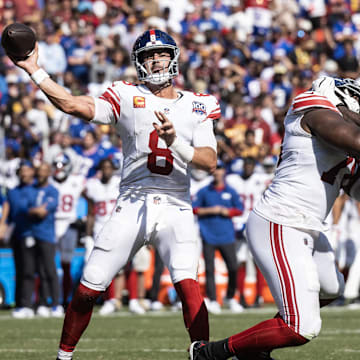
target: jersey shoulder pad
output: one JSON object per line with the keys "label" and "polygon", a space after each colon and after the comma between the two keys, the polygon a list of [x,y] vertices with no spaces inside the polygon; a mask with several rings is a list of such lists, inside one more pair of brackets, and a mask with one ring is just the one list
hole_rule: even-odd
{"label": "jersey shoulder pad", "polygon": [[299,113],[314,108],[322,108],[331,110],[336,112],[340,114],[340,112],[332,102],[326,97],[314,91],[307,91],[300,94],[295,97],[290,108],[292,113]]}

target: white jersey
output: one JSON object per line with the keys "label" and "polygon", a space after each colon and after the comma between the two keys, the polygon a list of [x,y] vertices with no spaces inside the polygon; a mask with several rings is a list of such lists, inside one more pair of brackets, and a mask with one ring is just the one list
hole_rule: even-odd
{"label": "white jersey", "polygon": [[285,118],[285,132],[278,164],[273,181],[256,206],[254,210],[257,214],[275,223],[299,228],[322,231],[327,228],[325,220],[332,207],[341,187],[344,176],[354,172],[356,165],[355,160],[347,156],[346,152],[332,148],[304,130],[301,125],[301,120],[305,112],[315,108],[326,108],[340,113],[336,107],[325,97],[313,91],[308,91],[296,96]]}
{"label": "white jersey", "polygon": [[17,171],[19,167],[21,160],[20,158],[13,158],[15,159],[7,160],[1,160],[0,163],[0,185],[5,187],[7,189],[12,189],[16,187],[19,183],[19,178],[17,174]]}
{"label": "white jersey", "polygon": [[59,194],[59,200],[57,209],[55,215],[55,226],[56,236],[58,240],[66,231],[70,224],[76,221],[77,217],[77,207],[79,199],[84,189],[86,180],[84,176],[78,175],[69,175],[65,181],[61,182],[56,181],[54,178],[50,178],[50,183],[58,190]]}
{"label": "white jersey", "polygon": [[240,216],[233,217],[234,226],[236,230],[241,230],[246,223],[248,218],[249,214],[252,210],[261,197],[264,191],[271,181],[271,179],[268,174],[254,173],[248,178],[246,180],[237,174],[231,174],[226,177],[225,182],[230,186],[236,191],[240,198],[240,200],[243,204],[244,208],[243,214]]}
{"label": "white jersey", "polygon": [[186,91],[178,91],[178,99],[167,99],[156,96],[144,85],[134,85],[124,82],[115,82],[99,99],[95,99],[95,116],[92,122],[99,123],[105,123],[114,125],[123,142],[123,149],[124,159],[121,184],[121,193],[135,190],[147,193],[163,193],[190,202],[189,190],[190,180],[190,170],[185,162],[167,148],[166,144],[157,134],[152,123],[159,123],[154,113],[155,110],[163,112],[173,124],[179,139],[195,147],[212,147],[216,152],[216,141],[213,131],[213,120],[220,117],[220,107],[215,97],[208,95],[196,94]]}
{"label": "white jersey", "polygon": [[90,178],[87,182],[85,190],[87,197],[94,202],[94,231],[94,239],[105,223],[110,217],[112,211],[116,203],[117,198],[118,194],[118,189],[120,181],[120,177],[116,176],[112,176],[108,183],[102,183],[99,178]]}

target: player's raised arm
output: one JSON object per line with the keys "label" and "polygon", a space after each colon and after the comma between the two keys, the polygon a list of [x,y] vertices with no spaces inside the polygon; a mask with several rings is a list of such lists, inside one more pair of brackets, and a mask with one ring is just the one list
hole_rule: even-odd
{"label": "player's raised arm", "polygon": [[322,139],[329,144],[345,151],[352,156],[360,157],[360,127],[351,122],[347,121],[340,114],[328,109],[316,109],[305,114],[302,123],[304,129]]}
{"label": "player's raised arm", "polygon": [[[301,104],[309,104],[309,100],[320,107],[311,111],[307,111],[301,121],[303,128],[308,132],[317,136],[329,144],[345,151],[350,155],[359,157],[360,153],[360,85],[357,81],[350,79],[337,79],[330,77],[323,77],[313,81],[312,88],[315,92],[311,94],[311,98],[303,98],[298,100],[294,106],[301,108]],[[325,101],[321,98],[319,103],[318,96],[325,96]]]}
{"label": "player's raised arm", "polygon": [[11,58],[15,65],[25,70],[29,74],[31,78],[50,100],[54,106],[64,112],[81,118],[88,121],[94,118],[95,112],[95,106],[93,97],[87,96],[74,96],[68,92],[65,88],[54,82],[44,70],[38,66],[37,62],[38,60],[38,46],[37,42],[33,53],[25,60],[21,61],[17,61]]}

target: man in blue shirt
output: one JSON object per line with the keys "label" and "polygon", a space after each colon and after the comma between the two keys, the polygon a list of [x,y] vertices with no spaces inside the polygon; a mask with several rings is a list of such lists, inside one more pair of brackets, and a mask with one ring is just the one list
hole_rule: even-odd
{"label": "man in blue shirt", "polygon": [[30,194],[34,180],[34,170],[31,162],[24,160],[20,164],[17,173],[19,177],[20,184],[16,187],[8,192],[6,201],[3,203],[2,216],[0,222],[0,240],[4,239],[7,228],[7,223],[13,224],[14,228],[11,239],[11,244],[14,258],[16,274],[16,279],[15,298],[16,308],[13,312],[13,317],[24,318],[30,318],[34,316],[33,308],[24,302],[23,293],[23,281],[24,277],[23,256],[23,249],[28,242],[31,241],[32,232],[31,225],[31,220],[27,213],[30,202]]}
{"label": "man in blue shirt", "polygon": [[[34,287],[34,277],[36,269],[36,265],[39,265],[40,285],[40,303],[37,311],[38,315],[46,317],[51,315],[56,317],[63,316],[63,309],[59,304],[59,284],[56,267],[55,260],[56,243],[55,242],[55,213],[58,203],[58,198],[59,194],[56,188],[48,183],[48,179],[51,174],[51,168],[49,164],[43,163],[37,169],[36,173],[37,183],[31,190],[31,207],[27,210],[32,222],[32,227],[33,241],[32,246],[25,247],[25,260],[24,264],[25,272],[23,289],[25,294],[26,299],[29,303]],[[47,299],[46,292],[48,286],[52,302],[52,307],[50,311],[47,306]]]}
{"label": "man in blue shirt", "polygon": [[215,250],[219,250],[226,264],[228,271],[228,287],[225,302],[229,307],[232,312],[240,313],[244,309],[234,298],[236,288],[237,268],[237,264],[235,244],[235,232],[231,218],[242,214],[243,206],[235,190],[226,184],[224,180],[226,171],[223,163],[220,160],[214,173],[214,179],[211,184],[199,190],[195,197],[193,204],[194,212],[199,218],[200,233],[203,241],[203,253],[205,261],[206,273],[206,292],[209,299],[208,310],[213,313],[220,313],[221,309],[219,304],[216,300],[216,292],[214,272],[214,266]]}

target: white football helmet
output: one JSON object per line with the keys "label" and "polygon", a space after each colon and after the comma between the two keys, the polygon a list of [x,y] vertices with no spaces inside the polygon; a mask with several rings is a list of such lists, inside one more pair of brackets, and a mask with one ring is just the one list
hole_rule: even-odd
{"label": "white football helmet", "polygon": [[[146,31],[136,39],[131,55],[131,59],[137,71],[138,80],[152,83],[153,84],[162,84],[177,76],[179,72],[178,67],[178,61],[180,50],[172,37],[163,31],[155,29],[157,30],[150,30]],[[169,52],[171,60],[167,69],[165,69],[165,64],[162,72],[153,73],[150,71],[146,70],[144,59],[144,55],[148,50],[161,49]]]}
{"label": "white football helmet", "polygon": [[53,173],[53,177],[58,181],[62,181],[66,179],[70,174],[72,170],[72,166],[71,161],[68,155],[64,153],[59,153],[54,159],[52,163]]}

